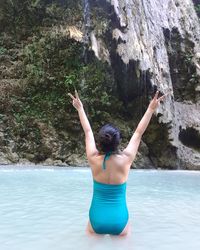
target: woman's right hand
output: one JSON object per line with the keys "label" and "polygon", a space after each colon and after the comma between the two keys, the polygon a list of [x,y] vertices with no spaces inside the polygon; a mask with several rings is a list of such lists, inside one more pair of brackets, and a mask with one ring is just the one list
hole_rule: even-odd
{"label": "woman's right hand", "polygon": [[83,108],[83,105],[79,97],[77,90],[75,90],[75,96],[74,96],[70,93],[67,94],[72,98],[73,101],[72,102],[73,105],[76,109],[78,111]]}

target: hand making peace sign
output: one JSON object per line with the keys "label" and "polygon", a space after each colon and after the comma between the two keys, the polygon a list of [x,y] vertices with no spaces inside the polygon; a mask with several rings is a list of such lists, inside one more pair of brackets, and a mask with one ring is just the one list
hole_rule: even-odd
{"label": "hand making peace sign", "polygon": [[155,111],[158,106],[160,103],[160,101],[164,100],[164,99],[169,93],[169,92],[165,94],[158,98],[159,91],[157,91],[154,97],[151,101],[149,105],[149,108],[154,111]]}
{"label": "hand making peace sign", "polygon": [[81,109],[82,107],[83,109],[83,105],[79,97],[77,90],[75,90],[75,96],[74,96],[70,93],[67,94],[72,98],[73,102],[72,103],[74,107],[75,107],[77,111]]}

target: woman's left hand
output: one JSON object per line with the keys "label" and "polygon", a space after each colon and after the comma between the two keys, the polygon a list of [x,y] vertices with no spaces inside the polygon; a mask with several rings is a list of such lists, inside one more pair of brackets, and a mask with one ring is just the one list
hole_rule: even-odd
{"label": "woman's left hand", "polygon": [[164,100],[164,99],[168,93],[164,95],[162,95],[162,96],[158,98],[159,91],[157,91],[154,97],[151,101],[148,108],[152,110],[154,112],[157,108],[160,103],[160,101]]}
{"label": "woman's left hand", "polygon": [[79,97],[77,90],[75,90],[75,96],[74,96],[70,93],[67,94],[72,98],[73,102],[72,103],[73,105],[76,109],[78,111],[83,108],[83,105]]}

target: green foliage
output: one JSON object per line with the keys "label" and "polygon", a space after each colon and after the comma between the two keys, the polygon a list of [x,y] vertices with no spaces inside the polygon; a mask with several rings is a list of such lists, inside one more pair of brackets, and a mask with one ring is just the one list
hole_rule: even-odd
{"label": "green foliage", "polygon": [[2,55],[6,54],[7,50],[7,49],[1,46],[0,47],[0,55]]}
{"label": "green foliage", "polygon": [[82,83],[82,91],[84,95],[84,97],[83,97],[87,103],[89,110],[92,111],[92,115],[94,116],[96,115],[96,111],[102,110],[109,111],[109,107],[111,106],[111,94],[113,86],[113,81],[112,76],[108,70],[108,65],[104,64],[103,63],[96,60],[82,68],[82,79],[85,79]]}
{"label": "green foliage", "polygon": [[[160,158],[162,155],[163,151],[167,151],[167,149],[170,145],[168,137],[169,137],[168,127],[170,126],[170,122],[169,124],[160,124],[158,121],[158,117],[153,116],[149,125],[143,137],[145,142],[149,147],[150,152],[152,156],[156,156],[157,154]],[[162,148],[162,150],[159,149]]]}
{"label": "green foliage", "polygon": [[[30,158],[36,155],[41,156],[46,149],[43,142],[44,132],[50,128],[59,135],[63,132],[67,134],[69,132],[70,136],[75,138],[70,138],[70,147],[77,147],[77,133],[80,129],[77,113],[71,103],[68,92],[74,93],[74,89],[77,89],[86,110],[87,111],[95,129],[101,123],[110,121],[110,114],[118,114],[120,103],[113,97],[114,85],[114,79],[110,66],[97,60],[91,51],[86,51],[88,60],[85,64],[83,52],[87,50],[86,45],[69,38],[65,29],[57,28],[66,23],[70,25],[76,24],[76,28],[81,28],[83,15],[79,13],[82,11],[81,1],[77,0],[56,1],[34,0],[21,1],[17,0],[9,1],[4,0],[0,7],[3,11],[3,16],[0,31],[4,31],[0,39],[0,55],[7,53],[9,55],[16,51],[16,57],[10,58],[15,62],[19,63],[20,73],[19,78],[23,79],[16,88],[16,91],[8,91],[8,101],[0,101],[0,108],[3,115],[5,114],[9,124],[10,138],[16,142],[17,152],[20,152],[20,157],[27,157],[26,153],[30,154]],[[44,160],[48,153],[42,158]],[[17,71],[17,67],[12,69]],[[101,25],[106,24],[102,21]]]}
{"label": "green foliage", "polygon": [[23,123],[28,117],[38,119],[51,124],[58,129],[63,128],[65,123],[66,110],[71,112],[73,109],[70,98],[67,94],[75,89],[79,91],[81,98],[91,118],[94,122],[100,120],[105,121],[109,121],[111,106],[113,112],[116,108],[118,112],[120,107],[116,105],[116,99],[113,97],[111,98],[114,87],[113,77],[109,65],[101,62],[92,56],[87,64],[84,63],[83,56],[83,44],[70,39],[61,33],[57,33],[52,31],[44,34],[39,37],[34,37],[31,43],[25,46],[23,54],[23,77],[26,82],[23,91],[22,96],[14,96],[12,111],[17,123]]}
{"label": "green foliage", "polygon": [[73,84],[75,83],[77,79],[77,75],[76,75],[72,73],[73,74],[67,75],[64,77],[64,84],[67,88],[74,89],[72,88],[76,89],[75,85]]}
{"label": "green foliage", "polygon": [[192,61],[193,55],[191,54],[182,54],[183,59],[186,65],[189,66],[190,66]]}
{"label": "green foliage", "polygon": [[77,73],[80,67],[80,59],[81,46],[76,42],[68,41],[65,36],[54,33],[49,33],[39,39],[37,37],[33,42],[33,43],[25,47],[24,52],[25,59],[24,60],[24,68],[25,66],[24,75],[32,86],[39,91],[45,90],[43,91],[60,91],[60,94],[67,90],[71,90],[72,85],[77,81],[78,74]]}
{"label": "green foliage", "polygon": [[111,24],[111,19],[108,19],[107,14],[103,8],[97,7],[95,8],[94,6],[92,13],[91,12],[91,17],[93,21],[94,30],[98,33],[95,35],[100,36],[106,33],[109,28],[110,28]]}
{"label": "green foliage", "polygon": [[1,21],[2,25],[1,26],[1,30],[6,30],[10,32],[13,31],[17,36],[23,34],[28,34],[32,28],[40,23],[45,13],[45,9],[44,6],[40,3],[45,1],[43,1],[25,0],[27,1],[14,0],[10,1],[2,0],[1,7],[3,15],[2,14]]}
{"label": "green foliage", "polygon": [[198,84],[199,80],[199,78],[197,74],[193,73],[191,76],[191,77],[189,81],[189,82],[194,84]]}
{"label": "green foliage", "polygon": [[[28,37],[34,31],[38,31],[40,26],[50,26],[58,24],[62,24],[63,21],[73,24],[78,23],[82,19],[81,10],[82,7],[79,0],[73,1],[45,0],[28,0],[24,1],[18,0],[6,1],[8,0],[2,0],[0,7],[0,19],[1,23],[0,27],[0,31],[6,31],[15,34],[15,38],[20,38]],[[73,15],[71,14],[73,11]]]}
{"label": "green foliage", "polygon": [[188,74],[189,76],[188,82],[187,86],[189,86],[189,89],[190,93],[194,95],[195,92],[194,89],[197,85],[199,81],[199,77],[196,72],[196,66],[194,66],[194,62],[192,61],[193,57],[193,54],[191,53],[189,53],[184,55],[183,59],[188,69],[190,74]]}
{"label": "green foliage", "polygon": [[198,16],[200,17],[200,4],[196,4],[195,6],[195,10],[196,10]]}

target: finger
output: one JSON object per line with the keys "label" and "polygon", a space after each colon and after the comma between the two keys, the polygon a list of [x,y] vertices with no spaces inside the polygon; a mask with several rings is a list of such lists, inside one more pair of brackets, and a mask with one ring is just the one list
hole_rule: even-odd
{"label": "finger", "polygon": [[79,96],[77,90],[75,90],[75,95],[78,100],[79,98]]}
{"label": "finger", "polygon": [[76,98],[70,93],[67,94],[74,100],[76,100]]}
{"label": "finger", "polygon": [[153,100],[157,99],[159,92],[160,91],[156,91],[156,93],[153,99],[155,99]]}
{"label": "finger", "polygon": [[164,95],[159,98],[158,99],[159,102],[165,99],[166,95]]}
{"label": "finger", "polygon": [[158,98],[158,99],[162,100],[170,94],[172,94],[172,91],[171,90],[169,91],[165,94]]}

